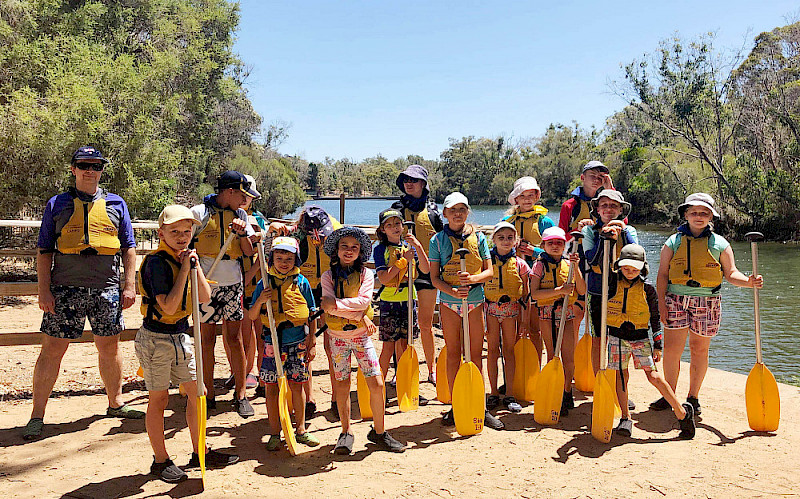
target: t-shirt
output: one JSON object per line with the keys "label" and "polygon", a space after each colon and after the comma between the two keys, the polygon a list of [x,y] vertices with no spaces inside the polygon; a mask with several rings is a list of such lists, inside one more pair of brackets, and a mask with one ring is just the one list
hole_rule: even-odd
{"label": "t-shirt", "polygon": [[[449,238],[444,231],[435,234],[430,243],[429,248],[429,258],[432,265],[439,265],[440,273],[444,266],[450,259],[453,253],[453,248]],[[479,256],[481,260],[490,260],[490,252],[485,235],[481,231],[476,231],[477,236]],[[483,285],[479,285],[471,288],[467,300],[468,304],[476,304],[483,303],[485,299],[484,294]],[[439,298],[441,302],[452,304],[460,304],[462,300],[445,293],[439,292]]]}
{"label": "t-shirt", "polygon": [[[217,284],[211,284],[212,287],[221,286],[229,286],[243,282],[243,277],[241,270],[241,266],[237,260],[233,259],[223,259],[219,263],[210,279]],[[219,206],[216,202],[216,195],[209,195],[205,199],[203,204],[197,205],[191,208],[191,210],[197,219],[203,222],[212,214],[208,204]],[[213,264],[215,258],[203,256],[199,258],[201,267],[206,275]],[[236,218],[247,221],[247,212],[241,208],[236,210]],[[245,223],[246,236],[249,237],[256,233],[249,223]],[[197,235],[204,224],[202,222],[200,226],[194,226],[194,231],[193,235]],[[240,244],[239,238],[235,238],[231,244]]]}
{"label": "t-shirt", "polygon": [[[174,279],[172,267],[168,264],[164,258],[157,254],[153,254],[146,259],[145,264],[140,270],[140,277],[144,288],[153,299],[160,295],[168,295],[171,291],[174,284]],[[165,327],[166,325],[159,323],[154,319],[143,318],[143,325],[151,331],[156,332],[174,334],[186,332],[189,328],[188,316],[176,322],[173,327]],[[191,301],[191,296],[187,295],[186,299]],[[191,309],[191,302],[189,301],[188,309]]]}
{"label": "t-shirt", "polygon": [[[713,288],[703,287],[692,287],[684,285],[669,283],[667,291],[676,295],[689,296],[704,296],[702,297],[714,296],[719,293],[712,293]],[[712,232],[708,242],[709,251],[715,259],[719,260],[721,254],[730,244],[726,239],[718,234]],[[682,237],[681,233],[675,233],[668,238],[664,245],[672,250],[674,255],[680,246]]]}
{"label": "t-shirt", "polygon": [[[282,345],[291,345],[298,344],[306,338],[306,329],[304,324],[300,326],[294,326],[283,330],[281,341]],[[298,273],[297,278],[297,285],[307,304],[309,312],[313,314],[316,310],[316,306],[309,281],[302,275]],[[251,299],[251,304],[255,302],[264,290],[263,281],[259,280]],[[271,345],[272,341],[271,334],[265,336],[265,342]],[[268,328],[270,324],[263,324]]]}
{"label": "t-shirt", "polygon": [[106,211],[111,221],[117,228],[121,249],[137,247],[127,206],[122,197],[99,188],[93,196],[71,187],[69,191],[50,198],[46,205],[42,218],[38,241],[38,247],[45,252],[54,252],[51,279],[51,285],[75,286],[99,289],[119,286],[119,266],[121,262],[121,255],[97,255],[61,254],[56,249],[56,241],[59,233],[74,214],[74,196],[85,202],[90,202],[100,198],[105,192],[106,198]]}

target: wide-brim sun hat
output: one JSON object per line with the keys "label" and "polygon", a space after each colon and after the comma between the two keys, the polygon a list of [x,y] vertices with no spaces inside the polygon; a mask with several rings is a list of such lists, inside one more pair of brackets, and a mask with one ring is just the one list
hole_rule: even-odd
{"label": "wide-brim sun hat", "polygon": [[630,203],[626,202],[621,192],[611,189],[601,189],[590,202],[590,205],[593,212],[597,213],[597,209],[601,198],[605,197],[621,204],[622,208],[621,218],[626,218],[631,212],[632,207]]}
{"label": "wide-brim sun hat", "polygon": [[560,240],[566,242],[566,234],[564,230],[557,226],[553,226],[546,229],[542,233],[542,242],[553,240]]}
{"label": "wide-brim sun hat", "polygon": [[699,192],[701,193],[693,193],[686,197],[684,203],[678,206],[678,212],[680,217],[683,218],[686,210],[691,206],[702,206],[711,210],[713,217],[717,218],[721,217],[715,208],[715,202],[712,196],[706,193]]}
{"label": "wide-brim sun hat", "polygon": [[511,192],[508,196],[508,202],[511,206],[517,204],[515,201],[517,197],[527,190],[538,190],[541,196],[541,190],[535,178],[534,177],[526,176],[527,177],[522,177],[515,181]]}
{"label": "wide-brim sun hat", "polygon": [[277,236],[272,241],[272,245],[269,252],[269,260],[272,265],[272,253],[276,250],[281,250],[290,252],[295,254],[295,266],[299,267],[302,263],[300,254],[298,241],[292,237],[284,236]]}
{"label": "wide-brim sun hat", "polygon": [[632,243],[626,245],[621,249],[619,258],[614,263],[613,270],[618,270],[622,266],[631,266],[639,270],[642,276],[645,277],[649,274],[649,266],[646,257],[646,252],[644,248],[638,244]]}
{"label": "wide-brim sun hat", "polygon": [[349,236],[357,239],[360,245],[360,258],[362,262],[367,262],[372,254],[372,243],[368,235],[360,228],[349,226],[345,226],[334,231],[326,238],[323,246],[323,250],[329,258],[334,258],[337,253],[338,243],[341,238]]}
{"label": "wide-brim sun hat", "polygon": [[499,221],[494,227],[492,233],[492,239],[496,233],[503,229],[508,229],[513,230],[516,235],[518,232],[516,227],[512,224],[506,221]]}
{"label": "wide-brim sun hat", "polygon": [[403,185],[405,179],[409,178],[421,180],[425,182],[425,188],[427,188],[428,178],[428,171],[421,165],[414,164],[408,166],[404,171],[399,174],[396,180],[396,185],[401,191],[405,193]]}
{"label": "wide-brim sun hat", "polygon": [[443,202],[443,209],[450,208],[459,204],[465,204],[469,210],[470,207],[468,199],[465,195],[459,192],[453,192],[446,196]]}

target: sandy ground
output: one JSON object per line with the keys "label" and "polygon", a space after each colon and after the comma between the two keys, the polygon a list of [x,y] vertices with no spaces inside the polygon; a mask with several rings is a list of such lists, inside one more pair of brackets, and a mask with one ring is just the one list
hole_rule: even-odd
{"label": "sandy ground", "polygon": [[[464,438],[439,423],[444,406],[436,401],[412,413],[400,413],[395,400],[390,401],[386,425],[394,436],[409,445],[405,454],[380,453],[365,439],[371,422],[356,421],[354,456],[342,457],[330,453],[341,428],[329,414],[330,385],[323,355],[312,365],[318,380],[315,391],[320,412],[308,423],[323,445],[292,458],[285,450],[273,453],[265,451],[267,424],[263,398],[255,401],[256,417],[244,420],[230,410],[230,392],[218,390],[219,409],[208,422],[208,440],[213,447],[241,455],[241,461],[232,467],[207,471],[206,497],[253,496],[346,497],[484,497],[619,497],[635,494],[647,497],[759,497],[800,494],[800,477],[794,463],[800,436],[796,422],[800,414],[800,389],[781,384],[782,422],[777,434],[767,435],[748,431],[744,402],[745,376],[710,370],[702,394],[703,412],[694,441],[677,441],[678,425],[672,413],[647,411],[647,404],[659,395],[640,372],[634,374],[630,388],[631,398],[638,403],[633,438],[614,437],[609,444],[600,444],[590,436],[591,397],[575,392],[578,408],[554,427],[542,427],[533,421],[533,406],[526,406],[521,414],[499,413],[507,431],[484,430],[480,435]],[[25,443],[20,436],[30,412],[30,381],[39,346],[5,347],[0,362],[0,489],[7,497],[184,497],[202,493],[198,470],[191,472],[189,481],[173,486],[147,475],[152,457],[143,422],[104,417],[106,401],[97,369],[96,352],[92,344],[73,344],[64,359],[61,374],[48,407],[43,439]],[[184,465],[189,460],[190,446],[184,416],[185,400],[174,390],[167,413],[167,445],[177,464]],[[29,331],[37,329],[41,315],[28,298],[1,304],[0,319],[2,330]],[[148,399],[141,380],[135,376],[137,365],[132,341],[123,343],[126,400],[144,411]],[[229,374],[224,359],[215,372],[219,383]],[[434,399],[434,386],[422,384],[421,394]],[[129,327],[139,324],[136,310],[130,313]],[[686,395],[686,371],[679,386],[679,393]],[[359,416],[354,394],[353,417]],[[218,341],[218,359],[225,357]],[[422,379],[428,374],[423,364]]]}

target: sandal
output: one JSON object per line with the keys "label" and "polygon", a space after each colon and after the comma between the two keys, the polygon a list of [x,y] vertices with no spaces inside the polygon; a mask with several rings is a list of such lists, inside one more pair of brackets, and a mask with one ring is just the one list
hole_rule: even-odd
{"label": "sandal", "polygon": [[43,428],[43,418],[31,418],[25,428],[23,435],[23,439],[27,441],[35,440],[41,437],[41,435]]}
{"label": "sandal", "polygon": [[107,409],[107,416],[124,418],[129,419],[143,419],[147,413],[134,409],[133,409],[126,404],[124,404],[117,408],[113,408],[109,406]]}

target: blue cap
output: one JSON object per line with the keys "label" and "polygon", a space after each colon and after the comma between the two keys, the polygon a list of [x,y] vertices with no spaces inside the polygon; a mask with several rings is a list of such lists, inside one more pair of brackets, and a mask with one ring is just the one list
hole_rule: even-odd
{"label": "blue cap", "polygon": [[99,160],[104,164],[108,164],[109,160],[103,157],[103,155],[98,150],[93,147],[89,146],[82,146],[73,153],[71,160],[71,164],[75,165],[76,161],[88,159]]}

